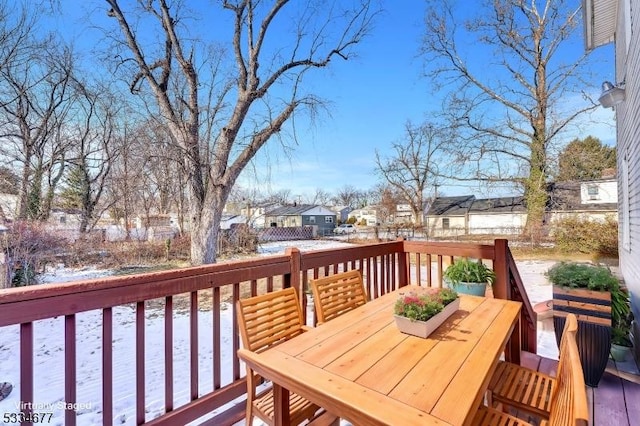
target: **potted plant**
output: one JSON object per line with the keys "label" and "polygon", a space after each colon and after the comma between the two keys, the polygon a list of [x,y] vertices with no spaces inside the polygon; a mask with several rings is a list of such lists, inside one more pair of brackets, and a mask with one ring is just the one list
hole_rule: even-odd
{"label": "potted plant", "polygon": [[630,302],[627,291],[622,288],[620,292],[612,293],[612,315],[613,319],[612,334],[612,340],[610,353],[612,358],[616,361],[624,361],[629,350],[633,346],[630,336],[631,324],[633,320],[633,315],[630,309]]}
{"label": "potted plant", "polygon": [[448,288],[430,289],[421,289],[420,292],[412,291],[406,294],[401,294],[394,306],[394,316],[396,324],[401,332],[425,338],[441,325],[448,317],[458,310],[459,306],[459,298],[456,292]]}
{"label": "potted plant", "polygon": [[[604,266],[585,263],[567,262],[559,262],[549,269],[546,274],[553,286],[553,307],[554,327],[557,343],[559,344],[567,313],[575,313],[578,317],[579,325],[577,339],[586,385],[596,388],[607,365],[611,345],[612,325],[612,315],[621,316],[619,302],[622,295],[618,279]],[[616,305],[612,313],[612,299]]]}
{"label": "potted plant", "polygon": [[443,276],[448,286],[459,293],[474,295],[479,296],[484,296],[486,292],[486,284],[494,285],[496,276],[494,271],[479,261],[475,261],[465,258],[463,258],[456,261],[446,269]]}

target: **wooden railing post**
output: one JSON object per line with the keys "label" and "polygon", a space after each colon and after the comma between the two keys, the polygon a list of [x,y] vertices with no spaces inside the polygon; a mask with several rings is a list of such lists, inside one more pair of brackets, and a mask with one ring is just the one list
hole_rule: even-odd
{"label": "wooden railing post", "polygon": [[495,298],[511,300],[511,291],[509,283],[509,277],[507,257],[508,247],[508,241],[505,239],[496,239],[494,242],[494,251],[493,268],[496,275],[496,279],[493,288],[493,293]]}
{"label": "wooden railing post", "polygon": [[[409,281],[409,272],[408,274],[409,266],[409,255],[406,250],[403,242],[403,248],[402,252],[397,253],[398,258],[397,263],[398,273],[398,277],[399,281],[398,286],[399,287],[405,286],[411,284]],[[403,238],[398,238],[398,240],[402,241],[406,240]]]}
{"label": "wooden railing post", "polygon": [[303,314],[304,319],[306,322],[306,310],[307,300],[305,292],[304,283],[301,282],[301,253],[299,249],[294,247],[286,249],[285,254],[290,258],[290,273],[284,276],[283,288],[292,287],[296,289]]}

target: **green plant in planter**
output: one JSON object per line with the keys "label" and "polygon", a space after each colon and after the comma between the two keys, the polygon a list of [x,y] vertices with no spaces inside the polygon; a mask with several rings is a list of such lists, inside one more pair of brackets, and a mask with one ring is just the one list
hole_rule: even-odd
{"label": "green plant in planter", "polygon": [[613,275],[609,269],[603,266],[581,263],[562,262],[555,265],[548,270],[546,274],[550,281],[555,285],[568,288],[579,289],[584,289],[601,292],[609,292],[611,296],[611,314],[613,326],[621,322],[623,318],[627,317],[630,311],[629,299],[627,294],[621,287],[617,278]]}
{"label": "green plant in planter", "polygon": [[471,294],[481,296],[485,295],[486,284],[494,285],[496,277],[495,272],[491,269],[479,261],[475,261],[465,258],[463,258],[456,261],[446,269],[443,275],[445,280],[450,287],[460,293]]}
{"label": "green plant in planter", "polygon": [[629,311],[626,292],[622,289],[618,280],[607,267],[586,263],[562,262],[556,264],[547,271],[546,275],[553,285],[553,311],[556,340],[559,345],[566,314],[571,313],[579,315],[578,340],[578,348],[583,369],[585,382],[588,386],[596,387],[602,376],[608,362],[612,339],[613,329],[621,320],[627,316]]}
{"label": "green plant in planter", "polygon": [[630,330],[630,326],[619,325],[612,328],[612,344],[616,344],[622,346],[629,347],[633,346],[629,336]]}
{"label": "green plant in planter", "polygon": [[632,343],[630,337],[631,326],[633,319],[633,314],[630,309],[630,300],[626,291],[621,289],[620,291],[616,293],[616,299],[614,299],[612,293],[612,315],[613,319],[612,332],[612,344],[616,344],[622,346],[631,347]]}
{"label": "green plant in planter", "polygon": [[611,273],[606,267],[584,263],[560,262],[551,267],[546,273],[547,276],[552,283],[559,286],[571,288],[582,288],[597,291],[606,291],[619,286],[618,280]]}

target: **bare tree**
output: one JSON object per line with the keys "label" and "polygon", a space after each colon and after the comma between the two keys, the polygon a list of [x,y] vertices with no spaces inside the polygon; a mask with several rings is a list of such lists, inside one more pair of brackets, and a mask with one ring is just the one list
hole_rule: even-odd
{"label": "bare tree", "polygon": [[360,196],[359,192],[356,188],[351,185],[345,185],[338,189],[334,200],[336,204],[347,206],[353,208],[357,208],[362,207],[358,202]]}
{"label": "bare tree", "polygon": [[[47,217],[54,192],[64,170],[65,154],[70,144],[62,131],[66,115],[71,103],[69,86],[72,76],[72,59],[71,52],[65,48],[57,49],[52,46],[45,46],[34,41],[29,50],[25,48],[24,55],[15,57],[0,70],[0,136],[4,141],[0,154],[20,165],[21,173],[18,214],[19,218],[43,219]],[[47,42],[56,45],[54,39]]]}
{"label": "bare tree", "polygon": [[100,216],[97,210],[101,202],[111,170],[118,155],[118,149],[115,141],[118,136],[120,109],[117,105],[115,97],[109,93],[109,88],[104,85],[91,88],[88,83],[75,80],[75,88],[79,94],[77,103],[78,107],[74,115],[77,122],[70,131],[73,144],[68,161],[76,178],[76,188],[78,196],[78,206],[81,211],[80,232],[85,233],[91,230]]}
{"label": "bare tree", "polygon": [[[450,89],[446,110],[450,115],[452,125],[458,128],[457,160],[463,167],[455,177],[461,179],[488,182],[515,182],[524,190],[528,212],[527,232],[534,237],[542,224],[547,200],[546,181],[551,172],[549,151],[578,116],[597,106],[580,91],[590,83],[583,81],[586,54],[580,48],[577,55],[566,47],[579,28],[579,3],[562,0],[531,1],[513,0],[493,0],[475,4],[476,16],[459,25],[456,18],[463,15],[452,9],[450,2],[439,1],[432,1],[426,17],[423,50],[428,75],[433,81]],[[578,104],[564,109],[559,101],[569,99],[573,94]],[[482,58],[474,67],[471,57]]]}
{"label": "bare tree", "polygon": [[[217,235],[223,207],[237,178],[245,167],[272,136],[278,135],[295,113],[302,110],[313,111],[321,102],[315,95],[304,92],[303,78],[309,70],[326,67],[334,57],[346,59],[352,56],[352,48],[360,42],[369,27],[372,16],[368,1],[356,1],[353,7],[341,1],[328,6],[323,2],[291,2],[284,0],[265,2],[250,0],[225,0],[218,2],[222,11],[211,6],[210,25],[220,22],[215,14],[230,12],[234,22],[230,38],[236,67],[231,80],[206,80],[200,73],[202,66],[210,57],[211,50],[202,51],[200,43],[189,31],[179,3],[170,6],[166,0],[139,0],[137,11],[124,11],[119,0],[105,0],[110,8],[107,14],[115,19],[123,37],[119,42],[129,52],[120,65],[136,64],[131,81],[132,93],[148,89],[152,94],[159,110],[159,116],[182,151],[188,180],[191,234],[191,261],[195,264],[215,262]],[[200,115],[207,110],[206,124],[219,130],[208,135]],[[217,95],[201,96],[200,87],[214,87]],[[137,32],[138,21],[144,21],[145,35]],[[234,86],[231,91],[224,81],[232,81]],[[230,106],[230,113],[223,116],[226,104]]]}
{"label": "bare tree", "polygon": [[316,188],[315,192],[308,200],[309,203],[315,205],[321,205],[326,206],[330,204],[332,196],[329,192],[321,188]]}
{"label": "bare tree", "polygon": [[283,189],[272,192],[266,196],[265,201],[267,202],[279,204],[284,205],[289,204],[293,202],[293,198],[290,189]]}
{"label": "bare tree", "polygon": [[404,201],[403,196],[394,187],[387,183],[381,183],[371,190],[372,202],[377,205],[377,217],[381,223],[388,223],[393,217],[394,219],[397,209],[397,205]]}
{"label": "bare tree", "polygon": [[376,160],[377,172],[381,178],[398,192],[410,207],[416,224],[421,225],[423,220],[423,211],[428,191],[435,187],[446,163],[444,160],[445,146],[450,143],[451,137],[444,129],[437,128],[432,124],[426,123],[419,126],[415,126],[409,122],[405,126],[405,139],[401,141],[392,143],[392,150],[393,154],[389,157],[384,157],[376,149]]}

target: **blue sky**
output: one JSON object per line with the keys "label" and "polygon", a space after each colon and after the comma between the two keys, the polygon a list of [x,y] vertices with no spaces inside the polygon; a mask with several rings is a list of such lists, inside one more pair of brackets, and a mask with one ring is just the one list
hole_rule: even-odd
{"label": "blue sky", "polygon": [[[423,31],[424,2],[420,1],[408,2],[385,2],[385,11],[379,18],[371,35],[358,47],[359,57],[353,61],[340,63],[323,76],[325,85],[318,84],[318,92],[330,102],[331,116],[324,116],[312,131],[301,136],[298,148],[289,156],[279,155],[276,145],[270,146],[259,158],[268,160],[270,167],[260,167],[262,173],[244,180],[243,184],[249,186],[269,182],[269,187],[274,190],[290,188],[293,195],[314,194],[316,187],[332,192],[346,185],[351,185],[359,189],[370,189],[379,181],[375,173],[375,150],[387,153],[391,142],[402,139],[406,122],[410,120],[416,125],[440,108],[440,99],[431,93],[429,82],[423,75],[423,63],[418,54]],[[581,121],[581,130],[572,137],[582,137],[592,134],[608,144],[615,144],[615,130],[612,110],[599,109]],[[591,60],[598,76],[590,93],[597,98],[601,82],[613,75],[613,54],[605,48],[592,52]],[[452,182],[440,188],[441,193],[452,195],[475,193],[487,196],[512,195],[511,189],[494,189],[489,193],[475,185]],[[579,30],[575,48],[584,50],[581,34]]]}
{"label": "blue sky", "polygon": [[[332,193],[347,184],[363,191],[374,187],[378,181],[375,171],[375,149],[384,154],[388,151],[391,142],[402,139],[406,122],[420,123],[440,108],[441,102],[437,95],[431,94],[429,81],[422,75],[423,61],[418,54],[423,31],[424,2],[420,0],[407,1],[383,0],[384,12],[377,18],[372,33],[357,47],[358,57],[348,61],[334,60],[328,69],[316,70],[306,82],[316,94],[327,101],[327,106],[310,129],[303,125],[298,128],[298,144],[293,151],[284,151],[277,140],[271,141],[257,156],[253,165],[246,170],[239,182],[243,187],[265,192],[289,189],[292,196],[312,196],[317,187]],[[74,1],[62,0],[63,14],[55,19],[65,36],[82,44],[89,43],[78,16],[97,5],[104,6],[101,1],[84,3],[82,12]],[[613,112],[599,107],[591,117],[584,117],[582,129],[573,136],[582,137],[591,134],[610,144],[615,143]],[[591,53],[596,75],[591,94],[597,98],[601,81],[613,78],[613,52],[607,48],[601,48]],[[475,186],[454,184],[441,187],[440,191],[448,195],[478,193]],[[578,31],[578,35],[574,48],[583,51],[582,32]],[[92,13],[92,17],[100,21],[108,18]],[[511,195],[498,192],[484,195]]]}

